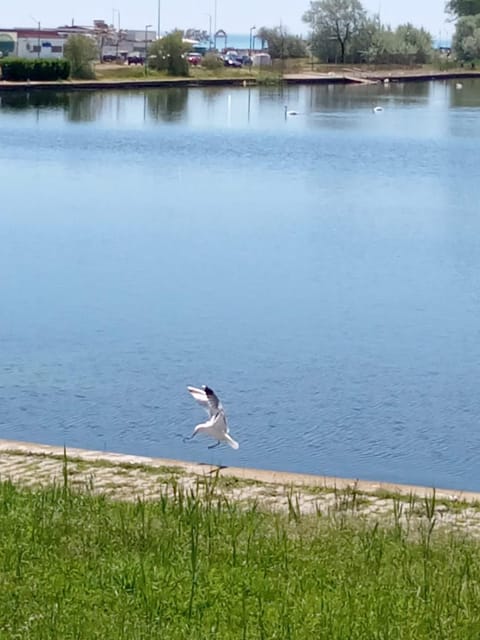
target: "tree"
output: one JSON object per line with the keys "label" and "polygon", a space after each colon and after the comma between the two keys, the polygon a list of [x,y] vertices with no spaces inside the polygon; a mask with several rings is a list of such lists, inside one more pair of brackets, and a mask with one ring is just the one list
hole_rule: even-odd
{"label": "tree", "polygon": [[455,55],[459,60],[466,61],[473,61],[480,58],[480,14],[462,17],[457,21],[455,32],[453,38],[452,47]]}
{"label": "tree", "polygon": [[70,35],[64,47],[64,56],[70,62],[71,68],[71,74],[73,78],[89,79],[95,76],[92,64],[94,60],[98,59],[98,50],[95,42],[91,37],[83,35]]}
{"label": "tree", "polygon": [[184,31],[184,38],[189,39],[196,40],[200,42],[210,42],[210,34],[205,30],[194,28],[189,28]]}
{"label": "tree", "polygon": [[412,56],[411,62],[418,64],[423,64],[429,61],[432,54],[432,35],[423,28],[416,28],[410,23],[406,23],[406,24],[398,26],[395,32],[400,42],[403,43],[406,48],[411,48]]}
{"label": "tree", "polygon": [[175,30],[152,43],[148,51],[148,65],[152,68],[162,71],[166,71],[168,75],[177,76],[189,76],[189,66],[185,55],[188,50],[188,44],[183,43],[183,32],[179,30]]}
{"label": "tree", "polygon": [[417,28],[408,23],[398,27],[394,32],[388,27],[381,25],[379,27],[373,35],[370,45],[366,52],[366,58],[368,62],[380,64],[422,64],[427,62],[431,58],[432,52],[432,36],[422,28]]}
{"label": "tree", "polygon": [[464,16],[480,14],[480,0],[449,0],[446,5],[446,11],[451,14],[458,18]]}
{"label": "tree", "polygon": [[262,27],[257,30],[256,38],[267,43],[270,56],[275,59],[298,58],[306,57],[307,53],[306,42],[299,36],[292,35],[282,26],[272,28]]}
{"label": "tree", "polygon": [[367,52],[379,31],[383,29],[379,17],[376,13],[373,17],[367,17],[362,24],[357,33],[353,35],[349,47],[349,54],[348,58],[354,63],[367,62]]}
{"label": "tree", "polygon": [[330,39],[337,42],[340,49],[340,62],[344,63],[350,41],[360,31],[366,20],[366,12],[359,0],[311,0],[310,5],[310,9],[304,14],[303,20],[311,25],[312,33],[313,34],[312,43],[319,40],[315,36],[321,34],[322,39]]}

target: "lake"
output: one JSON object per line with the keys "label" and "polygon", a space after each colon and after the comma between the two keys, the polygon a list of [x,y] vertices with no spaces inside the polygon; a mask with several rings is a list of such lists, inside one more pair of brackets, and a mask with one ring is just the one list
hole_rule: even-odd
{"label": "lake", "polygon": [[[209,88],[26,94],[0,93],[0,161],[2,166],[0,229],[0,437],[223,464],[480,490],[480,222],[478,166],[480,134],[480,80],[464,80],[460,91],[454,81],[364,86]],[[239,451],[223,447],[208,451],[208,438],[182,442],[204,415],[188,394],[185,386],[209,384],[222,398]],[[285,106],[300,114],[285,118]]]}

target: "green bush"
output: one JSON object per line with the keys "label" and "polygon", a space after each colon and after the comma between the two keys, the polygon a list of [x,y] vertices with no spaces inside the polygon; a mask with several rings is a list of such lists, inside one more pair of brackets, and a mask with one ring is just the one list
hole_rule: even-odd
{"label": "green bush", "polygon": [[71,35],[68,39],[64,47],[64,54],[66,59],[70,62],[71,68],[71,74],[73,78],[84,79],[95,79],[95,73],[92,64],[94,60],[98,59],[98,52],[96,43],[91,37],[83,35]]}
{"label": "green bush", "polygon": [[68,78],[70,74],[70,63],[63,58],[59,59],[29,59],[9,57],[1,61],[2,76],[3,80],[12,81],[48,81],[63,80]]}
{"label": "green bush", "polygon": [[207,52],[202,60],[201,65],[205,68],[209,70],[216,70],[223,67],[223,62],[221,58],[217,54],[212,52]]}
{"label": "green bush", "polygon": [[149,48],[149,57],[148,66],[153,69],[160,71],[166,71],[168,75],[189,77],[189,65],[185,55],[188,49],[187,45],[183,41],[183,32],[176,30],[155,41]]}

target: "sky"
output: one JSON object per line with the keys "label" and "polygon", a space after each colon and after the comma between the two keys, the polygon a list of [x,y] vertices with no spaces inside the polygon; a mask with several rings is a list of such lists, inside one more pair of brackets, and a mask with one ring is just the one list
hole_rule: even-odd
{"label": "sky", "polygon": [[[90,25],[94,19],[102,19],[117,26],[119,18],[121,28],[144,29],[146,24],[151,24],[156,30],[158,21],[158,8],[160,4],[161,32],[177,27],[182,28],[195,27],[209,30],[210,20],[215,27],[215,6],[217,19],[216,26],[231,34],[248,33],[251,27],[284,25],[293,33],[306,33],[307,29],[301,18],[310,5],[308,0],[136,0],[47,0],[23,0],[19,2],[2,2],[0,28],[19,26],[24,27],[34,27],[40,22],[42,27],[54,27],[66,24]],[[436,38],[450,36],[453,30],[452,24],[447,22],[444,10],[445,0],[363,0],[362,4],[369,13],[380,13],[382,22],[393,26],[410,21],[416,26],[423,26]]]}

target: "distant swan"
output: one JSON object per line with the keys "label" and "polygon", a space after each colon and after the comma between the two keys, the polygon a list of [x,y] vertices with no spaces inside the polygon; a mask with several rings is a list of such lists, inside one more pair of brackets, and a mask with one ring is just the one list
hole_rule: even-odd
{"label": "distant swan", "polygon": [[300,115],[300,113],[294,110],[288,110],[288,108],[286,104],[284,108],[285,113],[285,117],[290,116],[296,116]]}
{"label": "distant swan", "polygon": [[383,107],[379,106],[374,106],[372,110],[373,110],[374,113],[379,113],[384,111]]}
{"label": "distant swan", "polygon": [[457,90],[461,90],[463,87],[462,83],[456,83],[455,87],[456,87]]}

